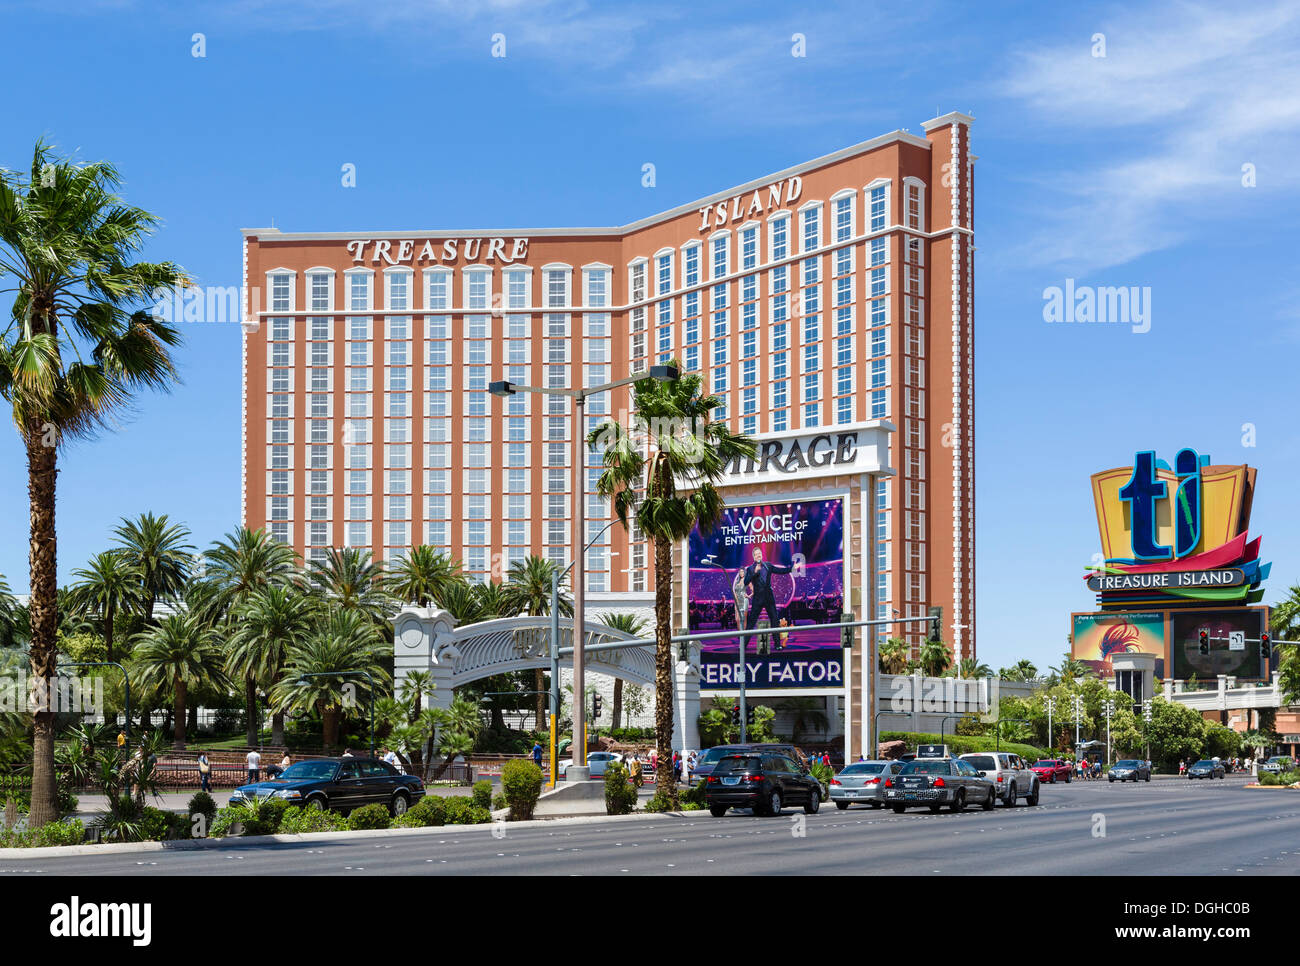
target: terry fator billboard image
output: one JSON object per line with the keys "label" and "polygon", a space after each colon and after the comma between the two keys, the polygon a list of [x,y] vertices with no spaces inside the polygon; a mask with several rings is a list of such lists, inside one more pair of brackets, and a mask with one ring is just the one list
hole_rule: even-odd
{"label": "terry fator billboard image", "polygon": [[[842,688],[843,666],[838,626],[844,605],[843,506],[839,499],[727,507],[720,522],[705,535],[698,528],[690,535],[687,627],[692,632],[704,633],[738,629],[771,629],[771,633],[749,636],[745,644],[747,688]],[[701,641],[701,687],[708,689],[737,688],[738,638],[714,638]],[[813,627],[818,629],[791,633],[793,627]]]}

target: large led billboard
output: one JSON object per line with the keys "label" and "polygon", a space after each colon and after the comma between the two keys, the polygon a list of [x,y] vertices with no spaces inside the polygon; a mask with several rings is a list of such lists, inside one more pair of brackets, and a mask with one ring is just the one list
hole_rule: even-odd
{"label": "large led billboard", "polygon": [[[1184,680],[1194,676],[1200,680],[1213,680],[1220,674],[1246,679],[1263,678],[1263,667],[1258,640],[1265,626],[1267,608],[1223,609],[1208,611],[1171,612],[1171,654],[1175,678]],[[1200,633],[1203,629],[1207,634],[1208,655],[1200,653]]]}
{"label": "large led billboard", "polygon": [[1151,653],[1157,656],[1155,676],[1163,679],[1166,649],[1164,612],[1127,612],[1119,613],[1072,614],[1072,659],[1085,663],[1102,677],[1109,677],[1112,673],[1112,660],[1115,655],[1131,652]]}
{"label": "large led billboard", "polygon": [[[707,534],[694,530],[688,539],[687,628],[694,633],[771,627],[772,633],[748,637],[745,650],[747,688],[839,691],[844,686],[843,659],[838,626],[844,607],[844,507],[842,498],[727,507],[720,522]],[[738,689],[739,638],[720,638],[701,641],[701,688],[707,690]],[[812,630],[789,633],[791,627],[808,627]]]}

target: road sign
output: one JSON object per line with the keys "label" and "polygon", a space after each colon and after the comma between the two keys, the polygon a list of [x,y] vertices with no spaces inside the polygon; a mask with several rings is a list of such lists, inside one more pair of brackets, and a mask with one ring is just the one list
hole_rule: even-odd
{"label": "road sign", "polygon": [[1229,631],[1229,651],[1245,651],[1245,631]]}

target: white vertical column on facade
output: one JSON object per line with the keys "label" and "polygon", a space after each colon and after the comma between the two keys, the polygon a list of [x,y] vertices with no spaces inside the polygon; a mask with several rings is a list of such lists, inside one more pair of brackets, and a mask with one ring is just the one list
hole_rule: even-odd
{"label": "white vertical column on facade", "polygon": [[[869,758],[876,756],[876,738],[874,731],[876,664],[876,628],[871,626],[863,629],[860,668],[860,708],[859,735],[860,753]],[[877,594],[876,549],[877,519],[876,495],[877,479],[876,474],[864,474],[861,498],[864,565],[861,571],[866,574],[866,591],[862,596],[865,603],[866,619],[875,619],[878,607]],[[845,763],[852,761],[846,732]]]}
{"label": "white vertical column on facade", "polygon": [[950,127],[950,163],[948,167],[952,183],[950,187],[950,249],[951,361],[952,383],[951,405],[953,460],[952,496],[953,576],[952,585],[953,611],[952,615],[954,658],[958,668],[964,655],[963,625],[963,609],[964,537],[962,515],[965,422],[962,417],[962,323],[960,234],[958,230],[961,183],[959,163],[961,126],[954,121]]}

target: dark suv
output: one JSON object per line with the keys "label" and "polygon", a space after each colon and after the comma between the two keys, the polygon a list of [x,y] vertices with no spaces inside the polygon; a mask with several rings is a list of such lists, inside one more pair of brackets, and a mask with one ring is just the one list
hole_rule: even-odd
{"label": "dark suv", "polygon": [[708,749],[699,757],[695,766],[690,773],[690,782],[695,785],[705,782],[718,762],[725,756],[745,753],[776,754],[791,758],[797,763],[802,763],[803,755],[794,745],[775,743],[746,743],[717,746]]}
{"label": "dark suv", "polygon": [[706,802],[712,815],[720,818],[730,808],[750,808],[758,815],[779,815],[786,804],[801,804],[807,814],[816,814],[819,809],[823,790],[820,782],[805,768],[791,757],[767,753],[741,753],[723,757],[716,764],[705,783]]}

